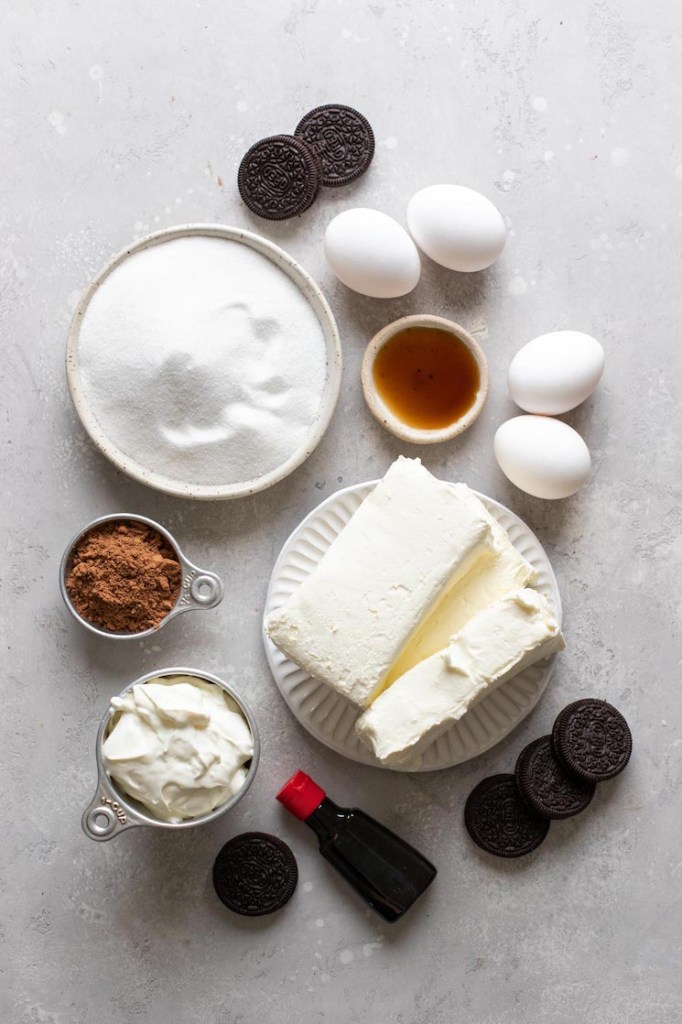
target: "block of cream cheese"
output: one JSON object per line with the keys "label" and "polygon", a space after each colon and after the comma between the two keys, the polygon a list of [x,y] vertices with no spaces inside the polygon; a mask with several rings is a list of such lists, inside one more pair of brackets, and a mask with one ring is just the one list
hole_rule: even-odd
{"label": "block of cream cheese", "polygon": [[453,635],[461,630],[466,623],[481,610],[503,598],[535,583],[537,578],[537,572],[512,544],[505,529],[491,517],[481,502],[483,513],[489,517],[494,540],[495,552],[492,558],[478,560],[464,577],[448,590],[416,632],[389,672],[386,682],[387,687],[419,662],[444,649]]}
{"label": "block of cream cheese", "polygon": [[357,731],[382,762],[388,765],[399,765],[417,756],[467,712],[475,702],[525,668],[563,648],[564,640],[546,599],[537,592],[526,588],[497,602],[475,615],[451,641],[448,647],[415,666],[378,697],[356,724]]}
{"label": "block of cream cheese", "polygon": [[292,661],[360,707],[367,707],[384,685],[389,669],[436,601],[481,558],[491,558],[495,549],[488,515],[468,487],[438,481],[415,459],[399,458],[355,513],[317,565],[281,608],[269,615],[265,630],[273,641]]}

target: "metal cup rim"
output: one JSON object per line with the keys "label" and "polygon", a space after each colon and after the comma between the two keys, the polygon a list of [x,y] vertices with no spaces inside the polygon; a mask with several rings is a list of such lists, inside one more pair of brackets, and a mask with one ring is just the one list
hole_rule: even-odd
{"label": "metal cup rim", "polygon": [[198,570],[196,566],[186,558],[175,538],[168,530],[155,520],[137,513],[121,512],[96,517],[71,538],[65,549],[60,562],[59,575],[59,585],[62,598],[68,610],[77,621],[92,634],[109,639],[120,640],[142,639],[156,633],[178,614],[183,594],[182,586],[174,605],[166,614],[159,624],[143,631],[131,633],[123,632],[117,633],[101,629],[90,622],[79,613],[73,604],[66,585],[66,577],[70,559],[77,544],[89,532],[105,523],[125,520],[143,523],[159,532],[173,549],[181,567],[183,576],[190,570]]}
{"label": "metal cup rim", "polygon": [[[139,825],[177,830],[193,827],[213,821],[236,805],[250,788],[258,768],[261,747],[258,727],[252,711],[242,696],[229,684],[215,674],[200,669],[184,667],[170,667],[151,671],[136,679],[123,688],[116,696],[121,697],[135,686],[155,678],[179,675],[193,676],[219,686],[234,700],[245,719],[253,739],[253,752],[245,780],[241,788],[226,801],[207,814],[177,822],[167,822],[155,817],[138,803],[133,801],[111,777],[104,764],[102,749],[105,731],[115,711],[110,703],[101,720],[97,731],[95,752],[98,777],[98,794],[103,788],[108,789],[125,811],[128,823],[119,828],[115,828],[100,838],[109,839],[130,826]],[[97,793],[84,812],[84,818],[93,810],[97,802]],[[84,827],[87,835],[93,839],[93,835]]]}

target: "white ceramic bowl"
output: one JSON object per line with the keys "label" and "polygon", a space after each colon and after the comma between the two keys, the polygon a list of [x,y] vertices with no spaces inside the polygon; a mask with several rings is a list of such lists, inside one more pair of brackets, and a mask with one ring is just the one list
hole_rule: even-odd
{"label": "white ceramic bowl", "polygon": [[[199,224],[174,227],[146,236],[121,252],[109,262],[90,284],[81,298],[70,325],[67,342],[66,366],[69,389],[78,415],[85,429],[99,450],[123,472],[140,482],[160,491],[182,497],[207,500],[230,499],[246,496],[265,489],[279,482],[305,461],[319,443],[329,424],[337,402],[341,381],[342,356],[338,330],[331,310],[319,287],[301,266],[283,250],[266,239],[246,230],[218,225]],[[309,302],[321,325],[326,345],[327,372],[318,414],[303,445],[284,462],[266,474],[252,479],[223,485],[203,485],[172,479],[156,473],[127,456],[107,437],[98,422],[96,412],[86,400],[79,370],[78,351],[80,327],[89,303],[96,291],[111,272],[130,256],[157,244],[182,237],[200,235],[230,240],[250,247],[271,261],[291,279]]]}
{"label": "white ceramic bowl", "polygon": [[[401,440],[416,444],[430,444],[449,440],[465,431],[478,417],[487,397],[489,386],[489,374],[487,358],[475,339],[462,327],[454,322],[438,316],[427,314],[419,314],[404,317],[391,323],[378,332],[369,343],[364,356],[361,369],[361,379],[365,399],[372,414],[384,427]],[[474,403],[465,414],[445,427],[438,429],[417,429],[406,424],[387,406],[379,394],[374,381],[373,368],[377,354],[385,344],[399,332],[414,327],[436,328],[450,333],[465,345],[472,354],[479,368],[480,380],[479,389]]]}

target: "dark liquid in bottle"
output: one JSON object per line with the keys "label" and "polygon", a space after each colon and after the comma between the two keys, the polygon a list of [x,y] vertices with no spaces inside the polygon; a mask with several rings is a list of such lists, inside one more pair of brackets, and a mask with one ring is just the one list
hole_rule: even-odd
{"label": "dark liquid in bottle", "polygon": [[394,922],[402,916],[429,885],[436,875],[436,868],[413,847],[361,810],[340,808],[326,797],[305,821],[318,835],[321,853],[350,883],[374,910],[389,922]]}

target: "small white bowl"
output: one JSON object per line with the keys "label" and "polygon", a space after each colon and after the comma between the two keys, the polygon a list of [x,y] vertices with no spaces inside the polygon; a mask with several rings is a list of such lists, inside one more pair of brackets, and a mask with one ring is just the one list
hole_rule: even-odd
{"label": "small white bowl", "polygon": [[[414,444],[430,444],[450,440],[469,428],[480,414],[488,394],[489,386],[489,372],[487,359],[483,351],[471,334],[455,322],[431,314],[419,314],[404,317],[389,324],[376,334],[369,343],[364,356],[361,369],[361,379],[365,400],[374,417],[390,432],[402,440]],[[418,429],[405,424],[385,403],[377,391],[373,374],[374,362],[378,353],[388,341],[401,331],[415,327],[436,328],[451,334],[466,346],[473,356],[479,368],[480,382],[475,401],[465,414],[443,428],[435,429]]]}

